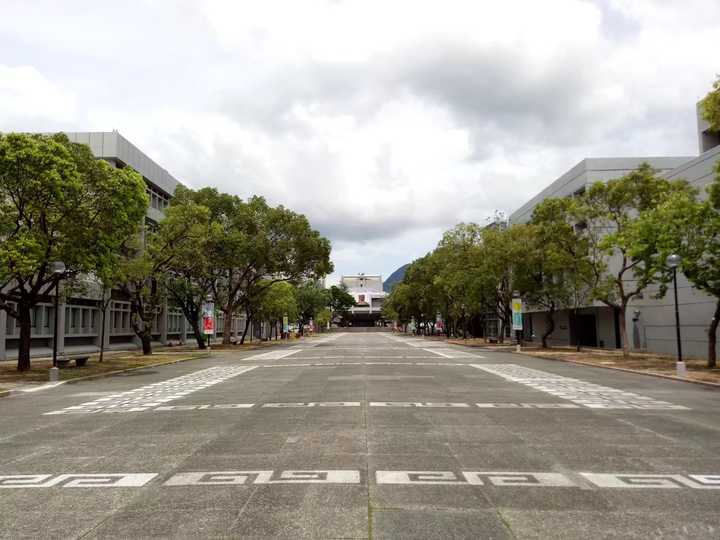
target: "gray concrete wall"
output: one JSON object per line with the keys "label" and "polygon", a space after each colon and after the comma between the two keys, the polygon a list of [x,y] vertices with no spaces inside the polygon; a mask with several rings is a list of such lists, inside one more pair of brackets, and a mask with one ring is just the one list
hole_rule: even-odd
{"label": "gray concrete wall", "polygon": [[639,157],[617,158],[588,158],[584,159],[554,181],[537,195],[524,204],[510,215],[510,223],[525,223],[531,220],[533,209],[543,200],[550,197],[563,197],[570,196],[592,183],[617,178],[637,168],[644,162],[648,162],[652,167],[661,172],[669,172],[694,158],[690,156],[675,156],[673,157]]}
{"label": "gray concrete wall", "polygon": [[[596,181],[605,181],[622,175],[646,161],[661,172],[667,179],[684,179],[700,191],[701,196],[705,196],[705,187],[715,179],[715,167],[720,158],[720,146],[716,146],[696,157],[642,158],[611,158],[587,159],[582,161],[511,215],[510,220],[515,224],[529,221],[534,207],[546,197],[570,196],[583,186]],[[676,346],[673,293],[671,288],[664,298],[656,298],[660,289],[654,285],[630,303],[626,318],[626,330],[631,348],[670,354],[676,354]],[[707,330],[714,312],[716,300],[693,287],[683,276],[679,274],[678,287],[683,352],[686,356],[705,357],[707,350]],[[598,340],[604,341],[606,347],[613,348],[615,344],[614,321],[612,311],[604,308],[597,302],[591,309],[598,310]],[[552,344],[568,344],[570,335],[567,314],[559,313],[558,318],[558,328],[553,335]],[[534,313],[533,318],[534,332],[538,339],[545,325],[542,313]],[[632,280],[628,279],[627,285],[632,286]]]}

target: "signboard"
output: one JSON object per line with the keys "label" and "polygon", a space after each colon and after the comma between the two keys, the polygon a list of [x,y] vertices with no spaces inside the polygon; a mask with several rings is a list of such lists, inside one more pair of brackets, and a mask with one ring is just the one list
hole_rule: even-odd
{"label": "signboard", "polygon": [[205,335],[213,335],[215,332],[215,323],[214,304],[211,302],[204,302],[202,308],[202,321],[203,331]]}
{"label": "signboard", "polygon": [[523,331],[523,322],[522,317],[523,307],[521,298],[512,298],[512,329],[515,331]]}
{"label": "signboard", "polygon": [[283,318],[282,325],[283,323],[283,331],[284,333],[288,333],[289,331],[289,320],[287,315],[286,314]]}

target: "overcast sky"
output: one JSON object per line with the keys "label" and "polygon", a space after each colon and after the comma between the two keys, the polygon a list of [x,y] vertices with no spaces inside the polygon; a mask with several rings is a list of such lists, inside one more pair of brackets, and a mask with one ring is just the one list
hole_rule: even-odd
{"label": "overcast sky", "polygon": [[483,222],[496,209],[511,212],[584,157],[696,154],[695,103],[709,90],[719,68],[720,2],[716,0],[400,1],[157,1],[137,2],[0,0],[0,131],[117,130],[190,187],[212,186],[245,197],[257,194],[306,214],[315,228],[332,240],[336,275],[362,272],[389,275],[395,268],[433,249],[444,230],[461,221]]}

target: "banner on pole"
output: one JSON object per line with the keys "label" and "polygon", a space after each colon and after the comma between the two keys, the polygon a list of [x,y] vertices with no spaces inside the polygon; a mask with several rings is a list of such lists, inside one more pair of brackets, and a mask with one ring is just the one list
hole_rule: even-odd
{"label": "banner on pole", "polygon": [[523,330],[523,316],[522,318],[523,309],[522,298],[512,298],[512,329],[515,331],[519,331]]}
{"label": "banner on pole", "polygon": [[215,327],[214,304],[211,302],[204,302],[202,308],[202,315],[203,331],[205,335],[213,335],[215,332]]}
{"label": "banner on pole", "polygon": [[284,316],[283,317],[283,323],[282,321],[283,327],[283,331],[284,333],[288,333],[289,331],[289,320],[287,315],[286,315]]}

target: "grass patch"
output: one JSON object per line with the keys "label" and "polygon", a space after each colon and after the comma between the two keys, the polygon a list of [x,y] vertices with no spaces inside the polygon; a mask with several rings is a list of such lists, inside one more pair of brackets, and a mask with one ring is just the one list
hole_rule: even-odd
{"label": "grass patch", "polygon": [[[84,367],[75,367],[73,362],[67,367],[60,369],[60,380],[71,380],[76,378],[139,367],[174,362],[182,360],[207,356],[207,351],[190,350],[178,351],[163,350],[144,357],[140,352],[107,353],[102,363],[98,363],[98,354],[92,354]],[[32,359],[30,371],[20,372],[16,371],[16,362],[0,362],[0,390],[6,390],[25,385],[39,384],[47,382],[49,377],[48,371],[52,365],[52,361],[48,359]]]}
{"label": "grass patch", "polygon": [[[608,367],[615,367],[637,371],[665,375],[675,375],[675,357],[651,353],[631,353],[628,358],[624,358],[621,351],[593,349],[578,351],[572,348],[552,348],[550,349],[523,349],[524,354],[544,358],[554,358]],[[698,358],[685,358],[689,379],[707,382],[720,383],[720,368],[707,369],[707,360]]]}
{"label": "grass patch", "polygon": [[[676,375],[675,356],[650,353],[631,352],[628,358],[624,358],[621,350],[593,349],[585,349],[578,351],[573,347],[554,347],[546,349],[540,348],[539,343],[529,343],[522,346],[522,353],[529,356],[551,359],[557,359],[590,364],[605,367],[616,367],[641,372],[665,375]],[[687,378],[705,382],[720,383],[720,368],[707,369],[707,360],[700,358],[685,358],[688,374]],[[483,337],[464,340],[460,339],[447,340],[450,343],[472,347],[479,347],[497,351],[514,351],[517,345],[510,343],[500,344],[486,343]]]}

